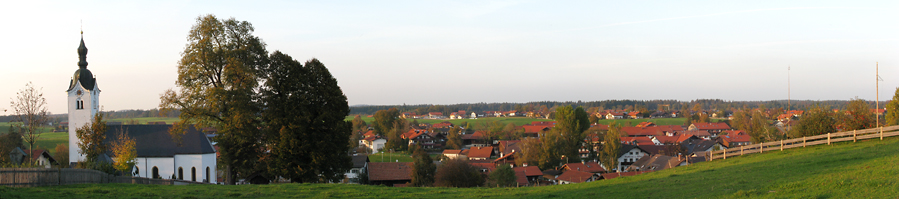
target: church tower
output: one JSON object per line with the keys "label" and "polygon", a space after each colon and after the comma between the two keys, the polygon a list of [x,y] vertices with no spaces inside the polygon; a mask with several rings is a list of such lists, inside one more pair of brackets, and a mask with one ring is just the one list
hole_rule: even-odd
{"label": "church tower", "polygon": [[87,68],[86,55],[88,51],[85,45],[82,31],[82,36],[80,44],[77,50],[80,60],[78,63],[79,69],[75,71],[74,75],[70,82],[67,92],[68,98],[68,106],[69,158],[70,162],[76,162],[83,161],[85,156],[81,154],[78,145],[80,142],[76,135],[76,130],[92,122],[94,115],[98,113],[99,109],[99,95],[100,91],[96,83],[96,79]]}

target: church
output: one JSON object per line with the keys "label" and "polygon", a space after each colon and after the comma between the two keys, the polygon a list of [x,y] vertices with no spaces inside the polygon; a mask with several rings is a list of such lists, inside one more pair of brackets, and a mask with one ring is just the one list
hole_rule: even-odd
{"label": "church", "polygon": [[[149,124],[147,125],[107,125],[105,145],[111,143],[119,134],[123,132],[136,141],[136,150],[137,154],[136,163],[131,173],[135,173],[137,177],[171,179],[175,179],[187,181],[217,183],[216,164],[216,151],[204,132],[194,128],[190,128],[183,134],[180,142],[176,142],[168,132],[172,125],[158,124]],[[78,69],[71,80],[67,91],[69,135],[69,155],[70,165],[85,159],[78,146],[80,142],[76,135],[76,130],[92,122],[93,116],[99,112],[99,97],[100,91],[96,79],[87,67],[86,57],[88,50],[85,45],[82,32],[82,38],[77,51],[79,55]],[[107,152],[107,156],[112,156],[112,152]]]}

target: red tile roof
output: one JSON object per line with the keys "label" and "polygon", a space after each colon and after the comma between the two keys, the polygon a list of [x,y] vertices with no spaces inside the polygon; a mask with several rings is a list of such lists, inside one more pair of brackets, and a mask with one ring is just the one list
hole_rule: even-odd
{"label": "red tile roof", "polygon": [[565,170],[573,170],[587,172],[592,173],[596,173],[605,172],[605,170],[596,162],[586,162],[584,163],[569,163],[565,165],[563,165],[562,169]]}
{"label": "red tile roof", "polygon": [[539,176],[543,175],[542,171],[536,166],[528,166],[526,167],[517,167],[513,168],[516,172],[520,171],[525,173],[526,176]]}
{"label": "red tile roof", "polygon": [[516,178],[516,182],[520,185],[528,185],[529,183],[529,182],[526,175],[524,171],[520,171],[516,170],[515,172]]}
{"label": "red tile roof", "polygon": [[411,175],[413,163],[407,162],[370,162],[368,167],[369,171],[369,179],[372,181],[382,181],[405,180],[411,180]]}
{"label": "red tile roof", "polygon": [[474,140],[483,139],[485,138],[484,134],[487,132],[483,131],[476,131],[472,134],[468,134],[462,135],[462,139],[465,140]]}
{"label": "red tile roof", "polygon": [[696,127],[697,129],[702,130],[728,130],[732,129],[730,126],[723,122],[720,122],[716,123],[693,123],[692,125]]}
{"label": "red tile roof", "polygon": [[468,156],[470,158],[488,158],[492,155],[493,151],[493,147],[473,147],[469,149]]}
{"label": "red tile roof", "polygon": [[525,129],[525,133],[538,133],[547,130],[548,130],[552,127],[546,126],[542,126],[526,125],[521,126]]}
{"label": "red tile roof", "polygon": [[555,179],[574,183],[581,183],[585,182],[595,175],[592,173],[573,170],[567,170]]}
{"label": "red tile roof", "polygon": [[635,126],[638,127],[644,127],[657,126],[654,123],[650,122],[642,122],[637,125]]}
{"label": "red tile roof", "polygon": [[635,145],[655,145],[651,138],[647,137],[620,137],[620,141],[623,143],[625,143]]}
{"label": "red tile roof", "polygon": [[654,126],[652,127],[623,127],[622,126],[621,131],[625,133],[629,136],[652,136],[663,135],[663,133],[659,127]]}
{"label": "red tile roof", "polygon": [[461,154],[462,152],[462,150],[454,150],[446,149],[448,150],[444,150],[443,153],[444,154]]}

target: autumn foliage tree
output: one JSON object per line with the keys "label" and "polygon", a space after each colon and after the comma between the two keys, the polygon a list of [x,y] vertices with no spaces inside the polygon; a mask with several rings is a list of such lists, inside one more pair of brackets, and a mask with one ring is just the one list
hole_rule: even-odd
{"label": "autumn foliage tree", "polygon": [[416,145],[413,155],[414,161],[412,172],[411,186],[418,187],[425,187],[434,185],[435,177],[436,167],[433,162],[428,153],[424,151],[421,147]]}
{"label": "autumn foliage tree", "polygon": [[76,129],[76,135],[80,142],[78,146],[80,150],[79,153],[86,155],[85,161],[90,162],[95,161],[97,157],[107,151],[107,145],[102,142],[106,139],[106,132],[107,128],[106,123],[103,119],[103,113],[96,113],[91,123],[87,123],[82,127]]}
{"label": "autumn foliage tree", "polygon": [[838,115],[838,118],[841,123],[842,129],[840,129],[844,131],[859,130],[869,128],[873,128],[875,124],[875,116],[872,111],[868,103],[863,100],[857,98],[850,101],[845,111],[845,114]]}
{"label": "autumn foliage tree", "polygon": [[609,130],[603,137],[603,145],[602,150],[599,155],[601,161],[606,168],[610,171],[613,169],[617,169],[618,165],[619,152],[621,145],[620,138],[622,134],[621,129],[621,125],[616,122],[612,122],[609,126]]}
{"label": "autumn foliage tree", "polygon": [[225,183],[233,185],[237,176],[247,176],[254,172],[255,167],[262,152],[259,140],[261,137],[258,118],[259,106],[255,103],[257,86],[260,79],[258,70],[267,63],[268,54],[261,39],[253,35],[254,28],[249,22],[233,19],[221,20],[212,15],[205,15],[197,18],[188,35],[188,43],[181,55],[181,59],[178,63],[178,77],[176,81],[177,90],[168,89],[161,97],[160,108],[163,112],[179,110],[181,122],[175,124],[170,132],[177,143],[190,124],[200,127],[215,127],[219,132],[213,139],[220,148],[219,164],[224,166]]}
{"label": "autumn foliage tree", "polygon": [[807,111],[799,121],[798,125],[792,127],[789,133],[791,137],[796,138],[811,136],[835,132],[836,130],[836,120],[834,116],[834,113],[827,108],[818,106]]}
{"label": "autumn foliage tree", "polygon": [[111,144],[110,149],[114,156],[115,157],[112,158],[114,162],[112,167],[121,172],[126,176],[130,175],[131,168],[134,166],[137,155],[136,146],[136,141],[132,138],[125,132],[120,131],[117,136]]}

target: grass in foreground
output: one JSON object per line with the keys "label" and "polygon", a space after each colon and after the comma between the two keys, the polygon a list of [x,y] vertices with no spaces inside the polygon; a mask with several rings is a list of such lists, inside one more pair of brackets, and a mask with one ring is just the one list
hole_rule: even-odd
{"label": "grass in foreground", "polygon": [[899,138],[889,138],[885,140],[869,140],[856,143],[848,142],[760,154],[753,154],[740,157],[701,163],[658,172],[581,184],[538,187],[508,188],[399,188],[375,186],[335,184],[291,184],[231,186],[207,185],[171,186],[119,184],[91,184],[27,188],[14,188],[0,187],[0,198],[50,198],[54,197],[75,198],[161,198],[279,198],[294,197],[311,198],[463,198],[491,197],[504,198],[585,198],[590,197],[623,198],[739,198],[747,197],[778,198],[899,198],[899,165]]}

